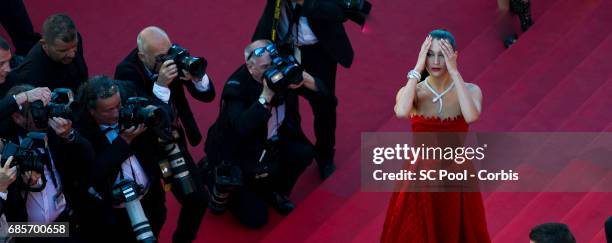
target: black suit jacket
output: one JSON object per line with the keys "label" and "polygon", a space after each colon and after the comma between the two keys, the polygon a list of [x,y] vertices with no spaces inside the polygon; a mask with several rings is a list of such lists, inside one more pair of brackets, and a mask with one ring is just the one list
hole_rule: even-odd
{"label": "black suit jacket", "polygon": [[[301,16],[307,17],[309,25],[319,41],[321,45],[338,63],[347,68],[351,66],[353,60],[354,54],[351,44],[344,28],[343,23],[347,20],[342,7],[338,4],[336,0],[304,0],[302,7]],[[252,41],[260,39],[271,39],[272,35],[272,27],[274,18],[275,0],[267,0],[263,13],[258,23],[254,35],[253,33]],[[290,1],[283,0],[282,4],[286,4]]]}
{"label": "black suit jacket", "polygon": [[[214,164],[224,160],[238,164],[246,174],[251,173],[263,150],[264,145],[267,141],[268,121],[272,115],[271,111],[265,108],[258,100],[263,88],[262,84],[253,79],[246,66],[242,65],[238,70],[233,73],[226,83],[223,90],[219,117],[209,130],[205,148],[210,161]],[[298,103],[298,94],[304,92],[314,92],[315,97],[322,98],[327,95],[326,89],[320,80],[316,79],[317,93],[301,86],[298,90],[288,90],[285,96],[285,117],[278,131],[278,135],[281,140],[290,140],[310,143],[302,131]]]}
{"label": "black suit jacket", "polygon": [[76,55],[71,64],[64,64],[56,62],[49,58],[42,48],[39,42],[34,46],[26,57],[23,63],[18,66],[14,71],[19,75],[19,82],[32,84],[36,87],[49,87],[52,91],[56,88],[70,88],[74,93],[82,83],[87,81],[88,77],[88,69],[83,54],[83,40],[78,33],[78,43]]}
{"label": "black suit jacket", "polygon": [[86,170],[90,176],[87,184],[95,189],[101,195],[102,200],[97,199],[91,195],[87,195],[84,206],[85,210],[83,222],[89,225],[114,225],[118,219],[114,218],[111,191],[118,174],[121,169],[121,164],[134,154],[147,177],[149,182],[148,197],[155,201],[156,207],[142,207],[146,212],[150,210],[157,210],[165,213],[165,208],[164,204],[165,200],[163,188],[160,183],[161,173],[159,168],[151,151],[156,151],[155,141],[157,141],[153,134],[148,131],[140,135],[129,144],[119,137],[110,143],[97,124],[89,115],[83,115],[78,124],[78,129],[81,133],[89,142],[94,155]]}
{"label": "black suit jacket", "polygon": [[3,122],[10,119],[10,115],[18,110],[18,106],[15,100],[12,96],[8,96],[6,95],[9,89],[13,87],[16,83],[16,78],[17,78],[15,74],[11,72],[8,75],[4,83],[0,84],[0,124],[2,125],[6,124]]}
{"label": "black suit jacket", "polygon": [[[203,102],[209,102],[213,100],[215,96],[214,87],[211,80],[208,91],[202,92],[198,91],[192,81],[174,80],[170,86],[171,93],[170,102],[176,107],[177,115],[181,123],[184,127],[189,142],[193,147],[200,143],[202,136],[196,122],[191,110],[182,85],[184,85],[192,96],[196,99]],[[155,97],[152,90],[154,82],[148,75],[144,65],[138,57],[138,50],[134,49],[116,68],[115,75],[115,79],[130,81],[134,82],[138,88],[147,93],[150,97]]]}

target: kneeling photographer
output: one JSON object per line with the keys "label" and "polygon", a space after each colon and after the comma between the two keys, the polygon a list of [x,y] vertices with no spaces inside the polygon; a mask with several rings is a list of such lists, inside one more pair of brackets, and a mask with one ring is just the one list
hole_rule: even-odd
{"label": "kneeling photographer", "polygon": [[[40,101],[23,104],[21,109],[11,115],[10,133],[2,136],[8,140],[3,143],[1,165],[15,168],[16,174],[16,182],[10,185],[6,194],[0,193],[5,202],[4,212],[8,222],[27,222],[38,223],[69,222],[73,233],[77,224],[76,220],[79,212],[74,210],[78,208],[78,199],[79,181],[84,177],[82,173],[83,163],[91,155],[87,153],[88,143],[72,127],[72,112],[70,108],[72,101],[72,91],[65,89],[57,89],[52,94],[51,100],[47,105]],[[71,238],[15,238],[16,242],[72,242],[76,240],[71,234]],[[8,91],[8,95],[20,94],[35,89],[30,85],[16,85]]]}
{"label": "kneeling photographer", "polygon": [[167,108],[150,105],[146,97],[138,97],[137,91],[126,82],[116,81],[103,76],[93,77],[79,89],[78,106],[79,119],[77,123],[79,131],[88,139],[94,152],[93,160],[88,169],[91,176],[88,185],[84,217],[82,225],[83,236],[95,236],[87,240],[91,242],[155,242],[166,218],[165,195],[161,183],[161,172],[154,153],[158,148],[158,136],[153,132],[158,124],[167,119]]}
{"label": "kneeling photographer", "polygon": [[336,74],[338,63],[348,69],[352,64],[354,53],[343,23],[350,19],[363,27],[372,7],[371,3],[366,0],[266,0],[266,4],[251,40],[264,39],[272,39],[282,53],[294,55],[307,72],[321,80],[325,84],[327,91],[330,95],[329,99],[322,100],[317,97],[305,96],[311,106],[314,117],[314,131],[316,139],[314,151],[321,179],[326,180],[335,170],[334,157],[335,153],[336,109],[338,101],[335,96]]}
{"label": "kneeling photographer", "polygon": [[206,143],[207,163],[207,185],[210,196],[209,207],[213,213],[222,213],[227,207],[237,216],[241,223],[252,228],[262,227],[268,221],[267,202],[282,215],[287,215],[296,207],[288,198],[298,178],[313,159],[313,147],[301,129],[298,105],[298,94],[309,93],[322,97],[326,94],[321,82],[305,72],[292,59],[279,56],[274,45],[269,40],[259,40],[247,45],[244,53],[246,63],[233,73],[224,86],[219,117],[209,130]]}

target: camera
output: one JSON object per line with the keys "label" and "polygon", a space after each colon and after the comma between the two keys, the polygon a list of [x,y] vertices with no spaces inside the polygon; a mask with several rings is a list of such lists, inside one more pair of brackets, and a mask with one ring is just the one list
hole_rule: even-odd
{"label": "camera", "polygon": [[[227,161],[223,161],[209,170],[208,169],[207,184],[210,199],[208,205],[211,213],[219,215],[223,213],[227,208],[228,201],[231,193],[234,189],[242,185],[242,172],[239,167]],[[209,166],[206,159],[204,158],[203,165],[206,169]]]}
{"label": "camera", "polygon": [[344,8],[344,12],[348,19],[354,22],[363,27],[365,25],[366,19],[370,12],[372,7],[372,5],[369,1],[365,0],[337,0],[338,3]]}
{"label": "camera", "polygon": [[192,75],[200,78],[204,76],[206,70],[207,64],[207,60],[202,57],[193,57],[189,54],[188,50],[174,43],[170,48],[167,54],[161,57],[159,61],[162,63],[168,60],[173,60],[177,67],[179,71],[179,76],[182,78],[183,74],[181,70],[186,70]]}
{"label": "camera", "polygon": [[30,109],[34,123],[37,128],[46,128],[48,119],[54,117],[60,117],[68,119],[71,119],[72,113],[70,106],[74,99],[73,93],[70,89],[66,88],[56,88],[51,94],[51,99],[47,106],[45,107],[42,101],[38,100],[31,103],[30,105]]}
{"label": "camera", "polygon": [[138,242],[149,243],[156,242],[156,239],[151,229],[151,227],[140,203],[139,196],[142,195],[142,187],[132,180],[125,179],[114,185],[111,192],[112,200],[115,205],[119,205],[123,203],[127,211],[135,235]]}
{"label": "camera", "polygon": [[41,174],[42,186],[38,188],[27,188],[28,191],[39,192],[45,188],[47,180],[44,174],[44,161],[47,157],[41,150],[47,148],[47,140],[46,133],[35,132],[31,132],[27,134],[26,138],[22,139],[19,145],[12,143],[5,143],[2,152],[2,159],[1,164],[3,167],[10,156],[13,156],[13,160],[11,167],[17,166],[18,172],[19,174],[23,174],[28,171],[33,171]]}
{"label": "camera", "polygon": [[173,140],[166,140],[162,138],[158,138],[158,141],[161,146],[162,157],[158,162],[159,167],[160,167],[165,184],[166,190],[173,183],[179,187],[183,195],[187,195],[195,191],[195,184],[193,178],[190,173],[184,157],[176,141],[179,136],[177,131],[173,129],[172,134]]}
{"label": "camera", "polygon": [[262,179],[267,177],[277,171],[279,166],[280,154],[281,151],[280,146],[281,140],[276,134],[266,141],[264,148],[256,165],[254,169],[254,179]]}
{"label": "camera", "polygon": [[304,70],[294,57],[291,55],[284,57],[280,55],[276,49],[269,49],[270,58],[272,59],[271,67],[264,71],[263,76],[269,88],[276,93],[281,93],[287,89],[290,84],[300,84],[303,79],[303,74]]}
{"label": "camera", "polygon": [[119,123],[123,126],[121,127],[127,128],[141,124],[143,124],[148,127],[154,127],[162,123],[163,119],[163,113],[160,108],[149,104],[149,100],[145,98],[141,97],[130,97],[127,101],[125,105],[122,106],[119,112]]}

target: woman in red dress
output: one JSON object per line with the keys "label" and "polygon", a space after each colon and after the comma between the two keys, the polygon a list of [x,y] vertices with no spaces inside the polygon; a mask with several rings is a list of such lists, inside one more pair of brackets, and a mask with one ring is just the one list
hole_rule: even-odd
{"label": "woman in red dress", "polygon": [[[467,132],[469,123],[475,122],[478,118],[481,110],[482,93],[477,85],[464,82],[457,68],[457,54],[455,40],[451,33],[445,30],[433,30],[428,36],[422,45],[415,68],[409,72],[407,84],[398,91],[396,98],[395,113],[400,118],[411,119],[413,132]],[[392,195],[385,221],[381,238],[381,242],[456,243],[486,243],[490,241],[487,229],[484,209],[481,194],[477,192],[397,192]],[[426,69],[430,76],[420,82],[421,74]]]}

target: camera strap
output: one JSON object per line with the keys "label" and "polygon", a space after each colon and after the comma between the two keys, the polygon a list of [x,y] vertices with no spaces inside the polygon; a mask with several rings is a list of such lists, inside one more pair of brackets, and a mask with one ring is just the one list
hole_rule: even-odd
{"label": "camera strap", "polygon": [[[129,163],[132,176],[132,178],[135,182],[136,181],[136,177],[133,166],[132,165],[132,160],[130,156],[128,159],[127,159]],[[122,166],[120,167],[119,176],[121,181],[125,179],[123,172],[123,170]]]}
{"label": "camera strap", "polygon": [[[54,168],[52,160],[52,155],[50,149],[46,148],[44,148],[44,157],[45,157],[44,161],[45,167],[46,165],[49,171],[50,171],[52,183],[53,183],[57,191],[58,195],[62,193],[62,188],[63,190],[61,183],[58,183],[58,181],[54,171]],[[44,170],[43,173],[44,175]]]}
{"label": "camera strap", "polygon": [[281,1],[284,1],[282,0],[275,0],[275,6],[272,27],[271,38],[272,42],[276,43],[277,39],[277,32],[278,26],[280,22],[281,6]]}

